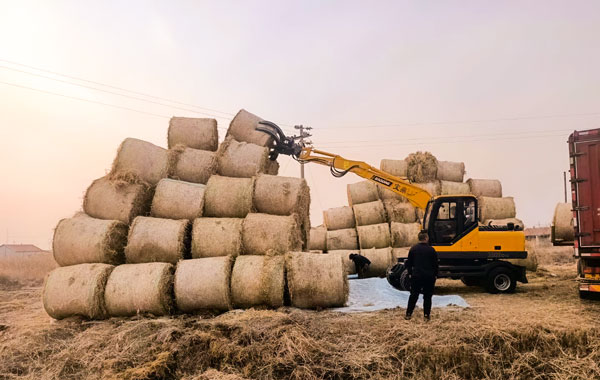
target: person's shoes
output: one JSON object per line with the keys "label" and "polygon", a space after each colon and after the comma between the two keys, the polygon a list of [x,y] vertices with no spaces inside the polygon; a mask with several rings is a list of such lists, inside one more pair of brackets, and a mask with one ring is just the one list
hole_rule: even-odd
{"label": "person's shoes", "polygon": [[410,314],[406,314],[404,318],[406,320],[410,320],[412,317],[412,315]]}
{"label": "person's shoes", "polygon": [[424,315],[424,319],[427,323],[428,322],[431,320],[430,315]]}

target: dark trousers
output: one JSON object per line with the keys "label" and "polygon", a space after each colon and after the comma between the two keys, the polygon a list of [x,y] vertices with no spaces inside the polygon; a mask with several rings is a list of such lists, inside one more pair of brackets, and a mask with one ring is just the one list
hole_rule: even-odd
{"label": "dark trousers", "polygon": [[419,294],[423,294],[423,303],[424,315],[429,316],[431,311],[432,297],[436,280],[435,277],[421,277],[411,276],[410,282],[411,286],[410,295],[408,302],[407,310],[406,311],[407,315],[412,315],[416,305],[419,295]]}

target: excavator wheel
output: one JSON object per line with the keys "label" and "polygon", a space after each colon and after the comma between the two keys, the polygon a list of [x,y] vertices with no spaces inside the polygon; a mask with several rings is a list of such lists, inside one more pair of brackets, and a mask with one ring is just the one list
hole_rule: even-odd
{"label": "excavator wheel", "polygon": [[387,269],[387,274],[386,276],[388,283],[396,289],[402,291],[410,291],[410,283],[408,273],[405,269],[403,264],[398,263]]}

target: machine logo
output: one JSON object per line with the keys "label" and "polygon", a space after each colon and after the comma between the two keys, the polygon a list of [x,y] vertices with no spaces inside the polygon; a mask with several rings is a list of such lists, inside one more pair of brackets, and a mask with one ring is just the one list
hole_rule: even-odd
{"label": "machine logo", "polygon": [[377,176],[373,176],[372,179],[373,180],[389,187],[389,186],[393,185],[391,184],[393,183],[387,180]]}

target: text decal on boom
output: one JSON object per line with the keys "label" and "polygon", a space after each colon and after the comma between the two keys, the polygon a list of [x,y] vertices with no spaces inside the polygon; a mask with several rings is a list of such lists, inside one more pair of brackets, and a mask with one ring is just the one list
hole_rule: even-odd
{"label": "text decal on boom", "polygon": [[391,187],[392,182],[389,181],[377,176],[373,176],[372,179],[373,180],[380,183],[385,185],[389,187],[390,185]]}

